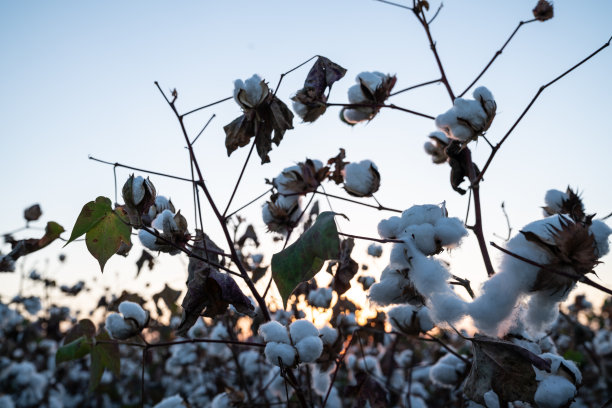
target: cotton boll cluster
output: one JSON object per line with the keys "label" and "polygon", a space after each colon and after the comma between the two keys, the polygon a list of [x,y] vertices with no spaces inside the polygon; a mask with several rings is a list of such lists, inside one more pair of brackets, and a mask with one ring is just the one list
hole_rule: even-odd
{"label": "cotton boll cluster", "polygon": [[141,332],[146,326],[149,320],[149,314],[141,306],[136,303],[128,301],[123,301],[119,306],[119,312],[122,314],[112,313],[107,316],[105,327],[111,337],[120,340],[124,340]]}
{"label": "cotton boll cluster", "polygon": [[361,105],[373,105],[371,106],[361,106],[346,108],[341,111],[341,118],[347,123],[353,125],[363,121],[370,120],[377,114],[380,109],[377,105],[383,104],[389,96],[396,81],[396,77],[378,72],[361,72],[356,78],[357,84],[349,88],[348,93],[348,97],[350,104]]}
{"label": "cotton boll cluster", "polygon": [[235,102],[244,110],[248,110],[253,109],[260,105],[268,96],[270,92],[268,87],[264,80],[256,74],[244,81],[239,79],[234,81],[234,90],[233,94]]}
{"label": "cotton boll cluster", "polygon": [[380,174],[376,165],[371,160],[362,160],[364,161],[350,163],[346,165],[342,171],[344,178],[344,189],[351,195],[359,197],[369,197],[379,189],[380,185]]}
{"label": "cotton boll cluster", "polygon": [[301,197],[297,196],[285,196],[279,195],[275,197],[273,196],[271,201],[266,202],[262,208],[262,218],[269,231],[275,232],[284,233],[293,228],[298,222],[302,212],[301,205]]}
{"label": "cotton boll cluster", "polygon": [[433,383],[444,388],[453,388],[462,380],[466,370],[466,365],[462,360],[453,354],[449,353],[439,359],[431,368],[429,375]]}
{"label": "cotton boll cluster", "polygon": [[308,294],[308,303],[312,306],[320,308],[327,308],[330,306],[332,299],[332,288],[324,288],[322,287],[315,290],[311,290]]}
{"label": "cotton boll cluster", "polygon": [[429,134],[430,141],[427,141],[424,145],[425,152],[431,156],[433,163],[438,164],[444,163],[448,161],[448,156],[446,152],[446,147],[449,145],[450,141],[444,132],[439,131],[435,131]]}
{"label": "cotton boll cluster", "polygon": [[296,356],[300,362],[306,363],[313,362],[318,359],[323,350],[323,342],[319,336],[319,332],[313,324],[306,320],[295,320],[289,327],[289,334],[283,325],[275,321],[268,322],[259,327],[259,333],[264,339],[266,343],[265,352],[268,361],[273,364],[279,365],[279,359],[283,365],[291,367],[296,363]]}
{"label": "cotton boll cluster", "polygon": [[155,217],[150,226],[155,230],[156,235],[151,233],[144,229],[140,230],[138,235],[141,242],[145,247],[151,250],[165,252],[173,255],[179,253],[180,249],[174,246],[184,246],[189,237],[187,226],[187,222],[184,216],[179,212],[175,214],[169,209],[165,209]]}
{"label": "cotton boll cluster", "polygon": [[155,198],[154,205],[151,206],[147,214],[149,220],[151,221],[155,219],[158,214],[160,214],[166,210],[168,210],[172,213],[176,212],[175,208],[171,200],[164,196],[158,196]]}
{"label": "cotton boll cluster", "polygon": [[436,117],[435,122],[437,127],[444,132],[447,137],[462,142],[467,142],[475,139],[486,131],[490,126],[495,116],[496,110],[496,104],[492,94],[486,87],[479,87],[474,90],[473,95],[474,99],[470,100],[461,98],[456,98],[452,108],[446,112]]}

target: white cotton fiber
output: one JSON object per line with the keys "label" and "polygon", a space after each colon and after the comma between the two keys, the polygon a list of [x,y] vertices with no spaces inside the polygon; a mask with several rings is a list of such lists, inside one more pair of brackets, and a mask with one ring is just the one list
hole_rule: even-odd
{"label": "white cotton fiber", "polygon": [[275,342],[289,344],[290,342],[288,333],[286,327],[276,321],[270,321],[260,326],[258,331],[259,335],[263,337],[265,342]]}
{"label": "white cotton fiber", "polygon": [[367,86],[367,87],[372,93],[382,84],[383,80],[388,76],[378,71],[373,72],[362,72],[357,76],[356,80],[358,83],[362,83]]}
{"label": "white cotton fiber", "polygon": [[419,251],[426,255],[434,255],[437,251],[437,246],[435,240],[435,234],[433,225],[427,223],[412,225],[406,227],[400,236],[399,239],[406,241],[412,240]]}
{"label": "white cotton fiber", "polygon": [[313,362],[317,360],[321,354],[323,349],[323,344],[322,340],[318,337],[313,336],[309,336],[304,338],[298,342],[295,346],[298,352],[299,357],[301,361],[306,363]]}
{"label": "white cotton fiber", "polygon": [[427,223],[433,225],[441,218],[446,216],[444,209],[436,205],[430,204],[423,205],[415,205],[404,211],[401,217],[404,228],[409,225],[415,225]]}
{"label": "white cotton fiber", "polygon": [[319,367],[315,365],[312,370],[311,381],[312,381],[313,389],[316,394],[324,398],[331,383],[330,375],[331,371],[320,371]]}
{"label": "white cotton fiber", "polygon": [[294,347],[288,344],[283,343],[271,342],[267,342],[265,349],[265,353],[266,357],[270,363],[279,366],[279,357],[285,366],[293,366],[295,359],[296,351]]}
{"label": "white cotton fiber", "polygon": [[417,311],[417,307],[407,304],[401,304],[403,305],[396,306],[390,309],[387,314],[388,320],[395,329],[402,332],[414,325],[413,324],[413,320],[418,322],[416,315]]}
{"label": "white cotton fiber", "polygon": [[597,254],[599,258],[605,256],[609,251],[609,242],[608,240],[611,233],[612,235],[612,229],[606,224],[600,220],[594,220],[590,227],[590,231],[593,235],[595,239],[597,247]]}
{"label": "white cotton fiber", "polygon": [[141,176],[137,176],[132,179],[132,199],[135,205],[137,205],[144,199],[145,193],[144,178]]}
{"label": "white cotton fiber", "polygon": [[338,337],[338,333],[336,329],[329,326],[325,326],[320,329],[319,330],[321,339],[322,339],[324,345],[330,345],[334,344]]}
{"label": "white cotton fiber", "polygon": [[382,246],[375,243],[373,243],[369,245],[367,250],[368,254],[369,255],[375,257],[380,257],[382,254],[383,250]]}
{"label": "white cotton fiber", "polygon": [[373,112],[371,110],[349,109],[343,109],[342,112],[343,117],[346,122],[353,124],[355,124],[369,119]]}
{"label": "white cotton fiber", "polygon": [[154,408],[183,408],[186,406],[183,404],[183,400],[178,394],[165,398],[153,407]]}
{"label": "white cotton fiber", "polygon": [[551,374],[557,374],[562,365],[571,372],[574,377],[576,381],[576,384],[580,384],[582,381],[582,375],[580,371],[576,365],[573,361],[564,359],[562,356],[556,354],[550,353],[543,353],[538,356],[542,358],[551,362]]}
{"label": "white cotton fiber", "polygon": [[375,179],[375,172],[371,169],[378,170],[376,165],[371,160],[362,160],[364,161],[350,163],[343,168],[344,184],[347,189],[353,193],[357,193],[362,196],[368,196],[375,192],[378,188],[378,183]]}
{"label": "white cotton fiber", "polygon": [[528,308],[525,316],[525,320],[529,329],[533,334],[545,330],[554,322],[558,315],[559,303],[565,300],[571,289],[566,292],[559,290],[554,293],[550,290],[534,292],[528,303]]}
{"label": "white cotton fiber", "polygon": [[396,216],[391,217],[383,220],[379,222],[377,229],[378,229],[378,233],[382,238],[387,239],[393,239],[397,237],[403,228],[403,223],[401,218]]}
{"label": "white cotton fiber", "polygon": [[[562,202],[569,198],[568,194],[559,190],[551,189],[546,192],[545,197],[545,204],[552,212],[557,213],[561,211]],[[551,214],[545,212],[545,217]]]}
{"label": "white cotton fiber", "polygon": [[537,391],[534,396],[534,400],[538,407],[543,408],[560,408],[565,406],[569,401],[573,399],[577,392],[575,386],[569,381],[566,378],[554,375],[550,375],[543,379],[538,385]]}
{"label": "white cotton fiber", "polygon": [[480,86],[473,91],[473,96],[476,101],[480,102],[481,106],[485,111],[487,115],[489,120],[495,115],[497,106],[494,98],[491,92],[484,86]]}
{"label": "white cotton fiber", "polygon": [[112,338],[120,340],[124,340],[132,336],[138,332],[138,330],[133,322],[127,321],[120,315],[116,313],[112,313],[107,316],[105,323],[105,327],[107,331]]}
{"label": "white cotton fiber", "polygon": [[486,407],[489,408],[500,408],[499,397],[492,389],[488,391],[483,395]]}
{"label": "white cotton fiber", "polygon": [[124,301],[120,303],[118,308],[120,313],[126,318],[130,318],[135,320],[140,328],[144,327],[148,320],[148,313],[138,304],[134,302],[128,301]]}
{"label": "white cotton fiber", "polygon": [[328,308],[332,300],[332,288],[319,288],[315,290],[311,290],[308,295],[308,303],[314,307],[323,308]]}
{"label": "white cotton fiber", "polygon": [[159,247],[156,243],[157,237],[143,229],[139,230],[138,235],[140,241],[143,246],[151,250],[156,251],[160,248]]}
{"label": "white cotton fiber", "polygon": [[407,280],[398,274],[395,274],[384,279],[381,278],[381,281],[371,286],[368,295],[370,300],[382,306],[401,302],[404,300],[403,295],[403,291],[406,284],[408,284]]}
{"label": "white cotton fiber", "polygon": [[439,244],[446,247],[453,246],[457,246],[460,242],[462,238],[468,235],[468,233],[462,221],[455,217],[449,218],[445,217],[440,219],[434,224],[435,238],[441,243]]}
{"label": "white cotton fiber", "polygon": [[316,327],[308,320],[301,319],[293,322],[289,327],[292,343],[296,344],[306,337],[313,336],[318,337],[319,333]]}
{"label": "white cotton fiber", "polygon": [[243,81],[239,79],[234,81],[234,93],[233,95],[236,102],[243,108],[252,108],[258,105],[266,96],[267,86],[262,86],[262,80],[256,73],[252,77],[243,82]]}

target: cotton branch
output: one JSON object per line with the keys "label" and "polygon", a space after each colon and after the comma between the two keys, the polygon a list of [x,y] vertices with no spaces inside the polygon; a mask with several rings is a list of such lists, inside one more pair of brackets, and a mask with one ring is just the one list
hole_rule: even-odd
{"label": "cotton branch", "polygon": [[94,157],[89,155],[88,159],[95,161],[116,167],[119,167],[133,170],[138,171],[149,174],[152,174],[160,176],[188,182],[192,183],[191,179],[173,175],[140,168],[122,164],[117,162],[112,163],[112,162],[105,161]]}
{"label": "cotton branch", "polygon": [[485,173],[492,161],[495,155],[502,145],[520,122],[533,105],[543,91],[589,60],[611,44],[612,36],[606,43],[582,60],[551,81],[540,87],[538,91],[511,127],[499,142],[494,147],[482,170],[476,179],[472,181],[472,185],[479,183],[482,179]]}
{"label": "cotton branch", "polygon": [[227,228],[225,217],[221,214],[209,192],[204,180],[203,175],[198,162],[195,156],[192,145],[189,139],[183,120],[184,115],[179,114],[173,101],[169,101],[167,97],[157,82],[155,84],[166,101],[174,113],[178,121],[189,151],[191,161],[192,161],[198,177],[197,185],[202,189],[222,229],[230,250],[232,260],[239,270],[241,276],[249,288],[259,306],[266,321],[270,321],[270,315],[264,300],[257,291],[253,282],[242,264],[238,255],[232,239]]}
{"label": "cotton branch", "polygon": [[375,108],[373,109],[380,108],[388,108],[398,110],[418,116],[433,120],[435,119],[435,117],[415,111],[400,107],[394,104],[363,104],[341,103],[326,103],[326,107],[335,106],[345,107],[352,108]]}
{"label": "cotton branch", "polygon": [[359,239],[377,242],[382,243],[404,243],[404,241],[395,239],[381,239],[369,237],[355,235],[343,233],[339,232],[338,234],[341,236],[345,236],[350,238]]}
{"label": "cotton branch", "polygon": [[497,58],[498,56],[502,54],[505,48],[515,35],[522,26],[538,20],[534,18],[530,20],[524,21],[520,21],[515,29],[500,49],[496,51],[496,52],[492,58],[489,62],[484,68],[476,77],[466,88],[458,97],[462,97],[484,74],[490,67]]}

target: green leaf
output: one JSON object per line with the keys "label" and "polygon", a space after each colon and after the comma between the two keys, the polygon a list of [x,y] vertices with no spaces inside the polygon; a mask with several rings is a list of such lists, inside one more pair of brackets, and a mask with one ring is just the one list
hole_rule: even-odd
{"label": "green leaf", "polygon": [[571,360],[575,362],[577,365],[581,365],[585,362],[586,358],[585,357],[580,351],[572,350],[568,350],[563,354],[563,358],[567,360]]}
{"label": "green leaf", "polygon": [[98,261],[102,271],[108,259],[117,252],[123,243],[131,246],[131,228],[127,223],[127,216],[122,208],[118,207],[115,211],[111,210],[104,215],[96,224],[87,231],[86,238],[86,245],[89,251]]}
{"label": "green leaf", "polygon": [[90,378],[90,391],[95,390],[99,384],[105,369],[109,369],[116,376],[120,376],[120,361],[119,348],[117,343],[101,343],[100,340],[105,341],[111,340],[107,332],[103,330],[96,337],[96,344],[91,351]]}
{"label": "green leaf", "polygon": [[65,246],[77,238],[86,233],[98,223],[103,218],[109,213],[112,212],[112,204],[110,199],[106,197],[101,196],[92,201],[84,205],[72,230],[71,236]]}
{"label": "green leaf", "polygon": [[302,282],[311,279],[322,267],[325,261],[329,259],[337,259],[339,254],[340,242],[334,218],[336,214],[332,212],[323,212],[317,218],[313,226],[306,231],[297,241],[282,251],[273,255],[271,265],[273,278],[281,295],[284,307],[294,289]]}
{"label": "green leaf", "polygon": [[81,358],[90,353],[91,349],[91,340],[84,335],[69,343],[64,345],[57,350],[56,355],[56,364]]}
{"label": "green leaf", "polygon": [[80,337],[84,336],[91,339],[95,336],[96,328],[92,321],[88,319],[81,320],[67,332],[64,338],[64,344],[72,342]]}

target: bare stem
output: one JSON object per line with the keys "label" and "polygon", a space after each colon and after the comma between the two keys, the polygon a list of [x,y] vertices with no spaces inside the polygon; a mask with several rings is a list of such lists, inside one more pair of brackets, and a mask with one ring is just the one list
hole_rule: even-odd
{"label": "bare stem", "polygon": [[415,85],[399,90],[390,94],[389,97],[391,97],[411,90],[424,86],[441,82],[441,79],[438,79],[434,80],[425,82]]}
{"label": "bare stem", "polygon": [[520,21],[515,29],[500,49],[496,51],[494,55],[487,65],[483,69],[458,97],[462,97],[484,74],[490,67],[497,58],[502,53],[505,48],[522,26],[530,23],[536,21],[535,17],[534,19],[529,20],[525,21]]}
{"label": "bare stem", "polygon": [[314,55],[314,56],[305,61],[293,68],[281,74],[279,80],[276,87],[274,91],[275,96],[285,76],[294,71],[298,69],[312,60],[320,56],[318,55]]}
{"label": "bare stem", "polygon": [[398,110],[412,114],[418,116],[426,118],[433,120],[436,118],[435,117],[415,111],[411,110],[392,104],[362,104],[340,103],[326,103],[326,106],[330,107],[331,106],[337,106],[353,108],[365,107],[368,108],[388,108]]}
{"label": "bare stem", "polygon": [[242,206],[225,217],[227,220],[238,212],[252,204],[260,199],[264,196],[269,193],[274,189],[270,188],[263,193],[258,196],[250,201],[246,204]]}
{"label": "bare stem", "polygon": [[233,191],[225,209],[223,213],[223,216],[225,220],[225,218],[230,206],[236,193],[243,176],[255,146],[255,138],[254,138],[249,151],[242,168],[238,178],[235,184]]}
{"label": "bare stem", "polygon": [[125,168],[145,173],[152,174],[165,177],[188,182],[192,183],[191,179],[159,172],[154,171],[135,167],[115,162],[114,163],[106,161],[96,158],[92,156],[87,157],[91,160],[117,167]]}
{"label": "bare stem", "polygon": [[502,145],[520,122],[533,105],[543,91],[548,87],[552,85],[593,57],[610,45],[611,38],[606,43],[582,60],[551,81],[540,87],[538,91],[511,127],[500,141],[495,145],[488,158],[482,170],[476,179],[472,181],[472,185],[479,183],[482,179],[485,173],[492,161],[495,155]]}
{"label": "bare stem", "polygon": [[206,123],[191,143],[192,145],[195,144],[195,143],[201,135],[206,129],[211,122],[216,116],[216,114],[213,114]]}
{"label": "bare stem", "polygon": [[404,243],[404,241],[395,239],[381,239],[369,237],[355,235],[343,233],[339,232],[338,234],[342,236],[345,236],[350,238],[366,240],[382,243]]}
{"label": "bare stem", "polygon": [[[234,98],[231,95],[230,97],[224,98],[215,102],[205,105],[187,112],[181,115],[180,116],[180,117],[184,117],[191,114],[203,109],[207,108]],[[174,102],[169,101],[165,96],[166,101],[170,104],[174,106]],[[163,93],[163,91],[159,90]]]}

